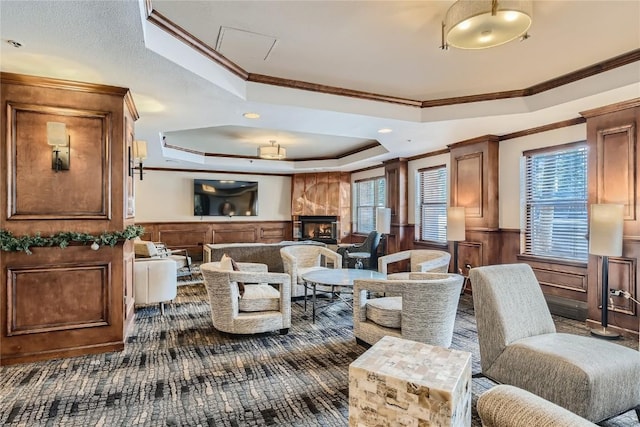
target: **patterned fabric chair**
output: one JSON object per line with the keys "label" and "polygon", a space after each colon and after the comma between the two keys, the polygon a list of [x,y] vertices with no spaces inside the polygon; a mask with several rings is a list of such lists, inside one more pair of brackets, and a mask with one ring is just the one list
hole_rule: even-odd
{"label": "patterned fabric chair", "polygon": [[[447,273],[451,256],[448,252],[436,250],[407,250],[383,256],[378,259],[378,271],[387,275],[389,264],[409,259],[411,272],[422,272]],[[408,272],[395,273],[388,274],[388,279],[407,279],[409,276]]]}
{"label": "patterned fabric chair", "polygon": [[477,400],[477,410],[482,422],[483,427],[596,427],[597,425],[565,409],[527,391],[519,388],[507,385],[497,385],[482,394]]}
{"label": "patterned fabric chair", "polygon": [[526,264],[509,264],[474,268],[470,270],[482,368],[483,374],[497,382],[512,385],[533,393],[595,423],[634,409],[640,419],[640,357],[639,352],[602,339],[557,332],[539,284],[530,266]]}
{"label": "patterned fabric chair", "polygon": [[[266,264],[238,263],[240,271],[231,271],[223,268],[219,262],[201,264],[201,270],[208,295],[211,309],[211,316],[214,327],[219,331],[234,334],[252,334],[279,330],[281,334],[286,334],[291,324],[291,299],[290,292],[291,288],[289,275],[282,273],[268,273]],[[244,294],[241,298],[239,283],[243,284]],[[276,290],[272,285],[278,286]]]}
{"label": "patterned fabric chair", "polygon": [[[376,280],[370,279],[354,281],[354,334],[357,340],[373,345],[385,335],[389,335],[438,346],[449,347],[452,340],[454,325],[463,277],[457,274],[439,273],[411,273],[408,280]],[[377,298],[369,298],[370,293],[387,293],[391,290],[400,296]]]}
{"label": "patterned fabric chair", "polygon": [[343,257],[343,267],[348,268],[355,268],[356,260],[348,257],[348,253],[365,252],[370,254],[369,258],[361,260],[365,269],[376,269],[378,265],[378,256],[377,254],[381,236],[376,230],[370,232],[365,240],[360,244],[355,244],[348,246],[342,246],[337,249],[337,253]]}
{"label": "patterned fabric chair", "polygon": [[291,295],[295,297],[304,295],[304,281],[301,276],[307,272],[325,268],[329,265],[328,260],[332,264],[332,268],[342,268],[342,256],[326,247],[316,246],[294,245],[296,246],[286,246],[280,249],[285,273],[289,274],[291,279]]}

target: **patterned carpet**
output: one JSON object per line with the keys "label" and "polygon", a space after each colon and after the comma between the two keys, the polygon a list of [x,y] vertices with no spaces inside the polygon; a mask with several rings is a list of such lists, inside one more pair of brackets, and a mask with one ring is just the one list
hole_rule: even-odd
{"label": "patterned carpet", "polygon": [[[158,306],[139,307],[136,312],[136,323],[124,351],[120,352],[4,367],[0,368],[0,424],[14,426],[274,426],[348,426],[348,365],[366,350],[356,344],[352,334],[351,311],[343,304],[333,304],[319,314],[316,323],[312,324],[299,303],[292,304],[292,327],[288,335],[266,334],[255,336],[227,336],[212,329],[205,289],[202,285],[187,285],[178,287],[178,296],[174,304],[168,306],[165,316],[160,316]],[[471,298],[465,295],[461,300],[452,347],[473,352],[474,356],[473,372],[479,371],[475,326]],[[638,425],[632,411],[603,424],[607,426],[627,426]],[[586,329],[576,322],[558,319],[559,329],[586,334]],[[477,396],[492,385],[487,379],[473,379],[474,409]],[[481,425],[474,410],[473,426]]]}

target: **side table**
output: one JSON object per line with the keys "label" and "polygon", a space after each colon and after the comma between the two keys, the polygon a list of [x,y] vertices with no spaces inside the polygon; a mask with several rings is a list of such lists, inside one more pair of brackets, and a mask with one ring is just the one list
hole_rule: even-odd
{"label": "side table", "polygon": [[471,353],[434,346],[390,336],[385,336],[352,363],[349,368],[349,427],[384,425],[422,426],[422,425],[467,427],[471,425]]}

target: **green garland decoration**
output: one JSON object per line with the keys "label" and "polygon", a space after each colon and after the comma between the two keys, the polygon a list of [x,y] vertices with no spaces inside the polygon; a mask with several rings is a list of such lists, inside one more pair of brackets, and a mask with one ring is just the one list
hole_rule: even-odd
{"label": "green garland decoration", "polygon": [[66,248],[71,242],[77,242],[85,244],[92,243],[92,249],[98,250],[100,246],[104,246],[108,245],[113,247],[121,240],[129,240],[141,236],[144,232],[144,227],[136,225],[131,225],[126,227],[123,231],[113,232],[105,232],[97,236],[88,233],[68,232],[60,232],[45,238],[39,232],[32,236],[26,235],[16,237],[9,231],[0,228],[0,250],[8,252],[15,252],[22,251],[29,255],[32,254],[31,247],[50,247],[57,246],[61,248]]}

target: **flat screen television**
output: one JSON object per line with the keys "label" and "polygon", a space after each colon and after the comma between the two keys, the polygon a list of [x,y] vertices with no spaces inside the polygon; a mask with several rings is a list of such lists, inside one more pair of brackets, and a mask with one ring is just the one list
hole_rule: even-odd
{"label": "flat screen television", "polygon": [[258,213],[258,182],[248,181],[222,180],[210,180],[194,179],[194,215],[199,216],[256,216]]}

